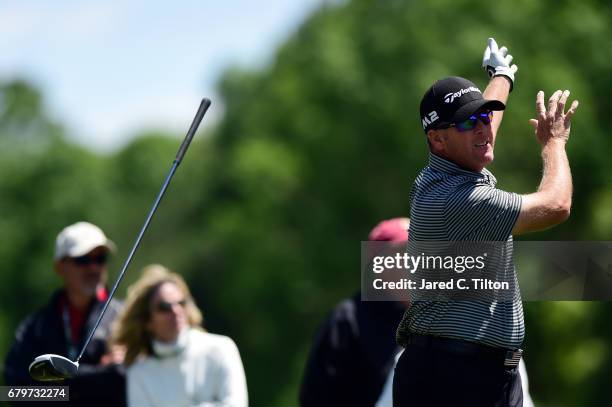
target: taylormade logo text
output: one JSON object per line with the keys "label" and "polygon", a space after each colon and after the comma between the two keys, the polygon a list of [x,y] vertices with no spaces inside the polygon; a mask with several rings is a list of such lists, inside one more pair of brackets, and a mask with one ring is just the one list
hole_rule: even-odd
{"label": "taylormade logo text", "polygon": [[447,103],[453,103],[454,99],[460,97],[470,92],[476,92],[481,93],[479,89],[471,86],[472,87],[465,88],[453,93],[448,93],[448,94],[444,96],[444,102]]}

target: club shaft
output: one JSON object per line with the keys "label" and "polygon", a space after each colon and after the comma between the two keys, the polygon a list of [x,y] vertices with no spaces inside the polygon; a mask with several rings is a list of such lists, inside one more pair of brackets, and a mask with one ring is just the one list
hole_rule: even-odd
{"label": "club shaft", "polygon": [[173,162],[169,172],[161,188],[130,252],[122,267],[121,271],[114,284],[111,290],[102,310],[99,315],[97,320],[90,332],[75,362],[78,363],[83,355],[96,330],[105,314],[110,302],[123,278],[128,267],[131,262],[152,219],[165,193],[176,170],[181,162],[184,155],[203,117],[211,103],[209,99],[203,99],[185,138],[180,146],[176,157]]}
{"label": "club shaft", "polygon": [[178,166],[179,162],[175,160],[167,177],[157,197],[137,238],[135,243],[128,256],[114,285],[111,290],[102,310],[81,351],[75,362],[79,362],[96,329],[99,325],[117,289],[123,278],[128,267],[131,262],[134,255],[139,246],[143,236],[150,223],[151,220],[164,194],[175,171]]}

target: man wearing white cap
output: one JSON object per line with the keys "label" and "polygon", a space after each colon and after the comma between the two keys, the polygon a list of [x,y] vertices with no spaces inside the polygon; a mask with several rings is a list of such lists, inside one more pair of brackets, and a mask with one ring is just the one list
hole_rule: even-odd
{"label": "man wearing white cap", "polygon": [[[55,247],[54,262],[55,271],[63,282],[63,287],[54,293],[47,305],[25,319],[16,330],[15,339],[5,361],[5,381],[7,385],[40,385],[29,377],[28,366],[37,355],[50,353],[64,355],[70,359],[75,359],[91,328],[94,324],[108,296],[105,285],[107,277],[107,258],[115,250],[115,246],[99,227],[87,222],[78,222],[65,228],[58,234]],[[119,350],[109,351],[106,340],[110,332],[110,326],[121,309],[121,304],[113,299],[100,325],[81,359],[78,376],[66,382],[70,389],[70,399],[73,404],[94,405],[125,405],[124,373],[119,365],[122,361],[122,354]]]}

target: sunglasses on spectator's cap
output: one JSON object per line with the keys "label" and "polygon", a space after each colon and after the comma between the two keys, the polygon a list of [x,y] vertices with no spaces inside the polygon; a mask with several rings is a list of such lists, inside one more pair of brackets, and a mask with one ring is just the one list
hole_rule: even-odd
{"label": "sunglasses on spectator's cap", "polygon": [[459,132],[463,132],[467,131],[472,130],[476,127],[478,121],[481,121],[484,125],[490,125],[493,114],[493,111],[487,111],[483,112],[472,114],[468,119],[462,121],[445,125],[437,127],[441,129],[455,127]]}
{"label": "sunglasses on spectator's cap", "polygon": [[107,263],[108,257],[107,253],[102,253],[104,254],[99,254],[94,256],[90,255],[86,255],[77,257],[70,258],[72,262],[79,266],[88,266],[92,264],[99,265],[103,265]]}
{"label": "sunglasses on spectator's cap", "polygon": [[187,303],[187,299],[184,299],[179,301],[173,302],[161,301],[157,303],[154,307],[155,311],[162,312],[169,312],[173,310],[173,306],[175,305],[179,305],[184,308]]}

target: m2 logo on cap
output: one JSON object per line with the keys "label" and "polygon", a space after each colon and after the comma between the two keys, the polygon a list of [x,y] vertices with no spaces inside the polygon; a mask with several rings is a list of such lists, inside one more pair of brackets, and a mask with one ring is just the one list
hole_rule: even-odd
{"label": "m2 logo on cap", "polygon": [[448,93],[448,94],[444,96],[444,102],[447,103],[453,103],[454,99],[462,96],[470,92],[476,92],[481,93],[481,92],[478,88],[474,87],[470,86],[472,87],[465,88],[453,93]]}
{"label": "m2 logo on cap", "polygon": [[439,117],[436,111],[433,111],[429,113],[422,119],[422,124],[424,130],[426,127],[434,122],[439,119]]}

